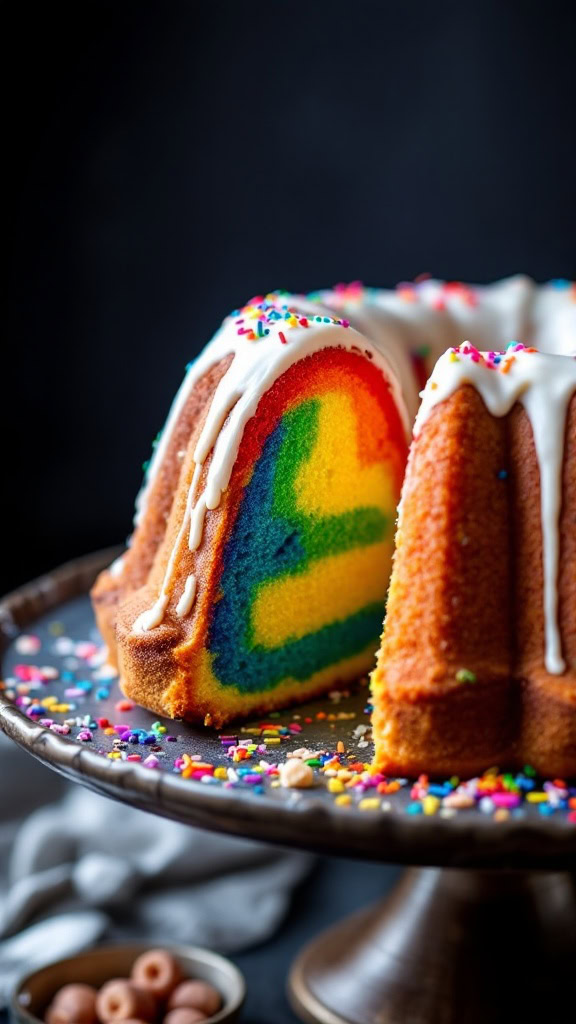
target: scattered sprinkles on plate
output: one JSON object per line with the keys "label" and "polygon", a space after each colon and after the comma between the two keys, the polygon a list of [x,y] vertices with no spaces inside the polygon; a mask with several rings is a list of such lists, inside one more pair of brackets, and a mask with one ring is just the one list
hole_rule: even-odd
{"label": "scattered sprinkles on plate", "polygon": [[[228,726],[210,745],[211,757],[194,748],[195,741],[179,722],[154,720],[143,726],[152,716],[121,695],[115,671],[106,662],[106,652],[97,639],[76,639],[63,621],[52,621],[16,638],[7,654],[8,673],[0,689],[29,718],[43,728],[86,746],[108,760],[139,764],[151,771],[168,771],[191,783],[249,790],[256,796],[299,799],[305,789],[315,797],[324,795],[346,811],[449,818],[459,814],[476,813],[499,822],[528,815],[557,816],[576,825],[576,783],[562,779],[540,780],[528,764],[519,772],[504,772],[490,766],[482,776],[466,780],[455,777],[436,781],[423,774],[416,780],[386,777],[371,765],[370,701],[366,699],[366,679],[356,692],[334,691],[323,701],[292,711],[270,713],[265,720]],[[463,665],[456,673],[457,681],[468,686],[475,682],[474,674]],[[323,723],[321,746],[314,737],[319,723]],[[326,732],[334,736],[326,743]]]}

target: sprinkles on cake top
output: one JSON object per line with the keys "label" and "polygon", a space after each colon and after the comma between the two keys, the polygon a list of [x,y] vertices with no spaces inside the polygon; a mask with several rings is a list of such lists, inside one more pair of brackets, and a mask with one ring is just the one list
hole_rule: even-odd
{"label": "sprinkles on cake top", "polygon": [[[263,296],[257,296],[252,299],[242,308],[231,313],[229,318],[234,320],[238,335],[245,335],[247,340],[254,341],[269,335],[271,327],[285,326],[288,330],[298,327],[307,328],[312,324],[331,324],[345,328],[349,327],[349,321],[326,315],[318,314],[307,317],[296,309],[290,307],[287,302],[283,302],[284,293],[276,292]],[[286,344],[285,336],[280,330],[277,335],[282,343]],[[286,299],[290,297],[286,292]]]}

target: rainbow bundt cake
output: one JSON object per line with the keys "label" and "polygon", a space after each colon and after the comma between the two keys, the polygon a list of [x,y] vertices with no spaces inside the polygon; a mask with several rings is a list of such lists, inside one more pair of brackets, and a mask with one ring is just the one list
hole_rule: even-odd
{"label": "rainbow bundt cake", "polygon": [[482,353],[467,343],[441,357],[426,387],[417,420],[401,500],[393,568],[382,644],[373,678],[375,762],[382,771],[395,774],[474,775],[492,765],[528,765],[559,778],[576,775],[576,359],[543,353],[514,343],[503,353]]}
{"label": "rainbow bundt cake", "polygon": [[[410,426],[417,412],[419,391],[441,353],[466,339],[483,348],[503,347],[511,336],[551,353],[576,354],[574,288],[562,281],[539,287],[526,278],[517,277],[482,288],[423,279],[390,291],[347,285],[301,297],[281,292],[257,298],[232,314],[188,371],[156,447],[137,504],[135,527],[127,552],[99,577],[92,594],[98,624],[127,695],[156,713],[221,725],[233,717],[272,710],[346,684],[373,668],[389,581],[397,507],[406,461]],[[383,655],[374,681],[377,704],[384,695]],[[505,608],[493,629],[504,631]]]}
{"label": "rainbow bundt cake", "polygon": [[396,510],[406,460],[408,422],[395,375],[382,354],[342,319],[321,314],[311,318],[269,299],[255,301],[231,316],[197,362],[189,370],[151,464],[146,485],[138,503],[138,525],[126,556],[98,580],[93,593],[99,626],[119,666],[124,693],[158,713],[221,724],[234,716],[281,706],[322,692],[370,670],[380,631],[392,555]]}

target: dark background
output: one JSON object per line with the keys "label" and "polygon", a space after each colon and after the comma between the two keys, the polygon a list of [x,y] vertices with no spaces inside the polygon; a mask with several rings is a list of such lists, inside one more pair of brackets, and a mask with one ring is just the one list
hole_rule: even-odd
{"label": "dark background", "polygon": [[[539,279],[576,276],[575,4],[518,0],[390,3],[354,2],[130,2],[21,3],[5,4],[4,167],[11,181],[3,192],[8,213],[5,324],[2,346],[3,535],[0,592],[76,555],[123,539],[129,530],[133,500],[150,447],[188,362],[230,309],[256,293],[278,287],[305,291],[351,278],[385,286],[427,270],[440,277],[485,281],[521,270]],[[287,965],[312,933],[388,888],[395,870],[323,859],[280,933],[266,946],[235,958],[249,978],[248,1021],[293,1022],[282,995]]]}
{"label": "dark background", "polygon": [[3,348],[4,539],[0,581],[3,591],[74,555],[124,539],[141,468],[187,362],[208,339],[226,312],[255,293],[278,287],[307,290],[350,278],[387,286],[426,270],[443,277],[483,281],[522,270],[540,279],[576,273],[575,5],[555,2],[376,3],[369,0],[296,3],[83,2],[4,5],[8,78],[5,90],[4,163],[11,180],[4,193],[9,215],[6,320]]}

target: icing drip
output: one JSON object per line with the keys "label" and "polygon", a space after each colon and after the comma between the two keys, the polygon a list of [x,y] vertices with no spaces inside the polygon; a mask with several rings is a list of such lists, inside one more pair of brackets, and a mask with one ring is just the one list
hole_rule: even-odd
{"label": "icing drip", "polygon": [[194,574],[190,574],[187,578],[182,595],[177,605],[176,610],[177,615],[182,618],[188,615],[193,605],[196,591],[196,578]]}
{"label": "icing drip", "polygon": [[576,391],[576,361],[568,357],[549,355],[512,343],[505,353],[481,353],[469,344],[448,351],[439,361],[423,393],[423,399],[413,432],[418,435],[434,407],[449,397],[463,384],[469,384],[476,388],[490,413],[497,417],[505,416],[517,401],[522,404],[531,423],[540,475],[542,536],[543,546],[545,641],[545,666],[549,673],[559,675],[565,671],[558,620],[559,526],[561,506],[565,427],[568,405],[571,397]]}
{"label": "icing drip", "polygon": [[[397,379],[385,356],[343,320],[326,315],[304,316],[298,311],[260,299],[230,317],[197,362],[190,369],[170,414],[165,435],[172,430],[194,384],[206,369],[231,353],[234,357],[227,371],[217,384],[194,454],[195,468],[184,515],[165,573],[160,594],[155,604],[136,619],[133,628],[135,632],[147,631],[161,625],[171,597],[174,568],[182,540],[188,534],[188,549],[196,552],[202,541],[206,512],[217,508],[229,483],[246,424],[255,414],[262,396],[293,363],[328,347],[340,347],[364,354],[378,365],[388,381],[408,435],[408,419]],[[146,486],[138,501],[141,515],[150,487],[169,442],[163,438],[151,463]],[[177,608],[185,609],[177,614],[187,615],[193,606],[194,594],[191,590],[182,594]],[[202,472],[210,454],[203,491],[197,494]]]}
{"label": "icing drip", "polygon": [[[544,593],[545,639],[545,666],[551,674],[562,674],[566,667],[562,654],[558,617],[559,527],[562,491],[563,443],[568,403],[571,393],[556,377],[556,388],[550,388],[552,402],[542,402],[540,389],[532,387],[526,391],[521,400],[531,422],[540,473],[541,497],[541,516],[543,540]],[[576,388],[576,371],[572,385],[572,393]]]}
{"label": "icing drip", "polygon": [[138,633],[145,632],[157,627],[161,624],[171,596],[169,591],[163,586],[162,592],[152,608],[142,613],[135,621],[133,627],[133,632]]}
{"label": "icing drip", "polygon": [[112,577],[117,578],[122,574],[124,567],[124,556],[120,556],[112,562],[108,568],[108,571]]}
{"label": "icing drip", "polygon": [[169,559],[165,573],[159,597],[152,607],[140,614],[135,621],[133,627],[134,632],[145,632],[158,626],[162,623],[171,595],[170,586],[176,561],[176,556],[187,527],[202,468],[200,465],[196,465],[191,485],[188,494],[185,514]]}

